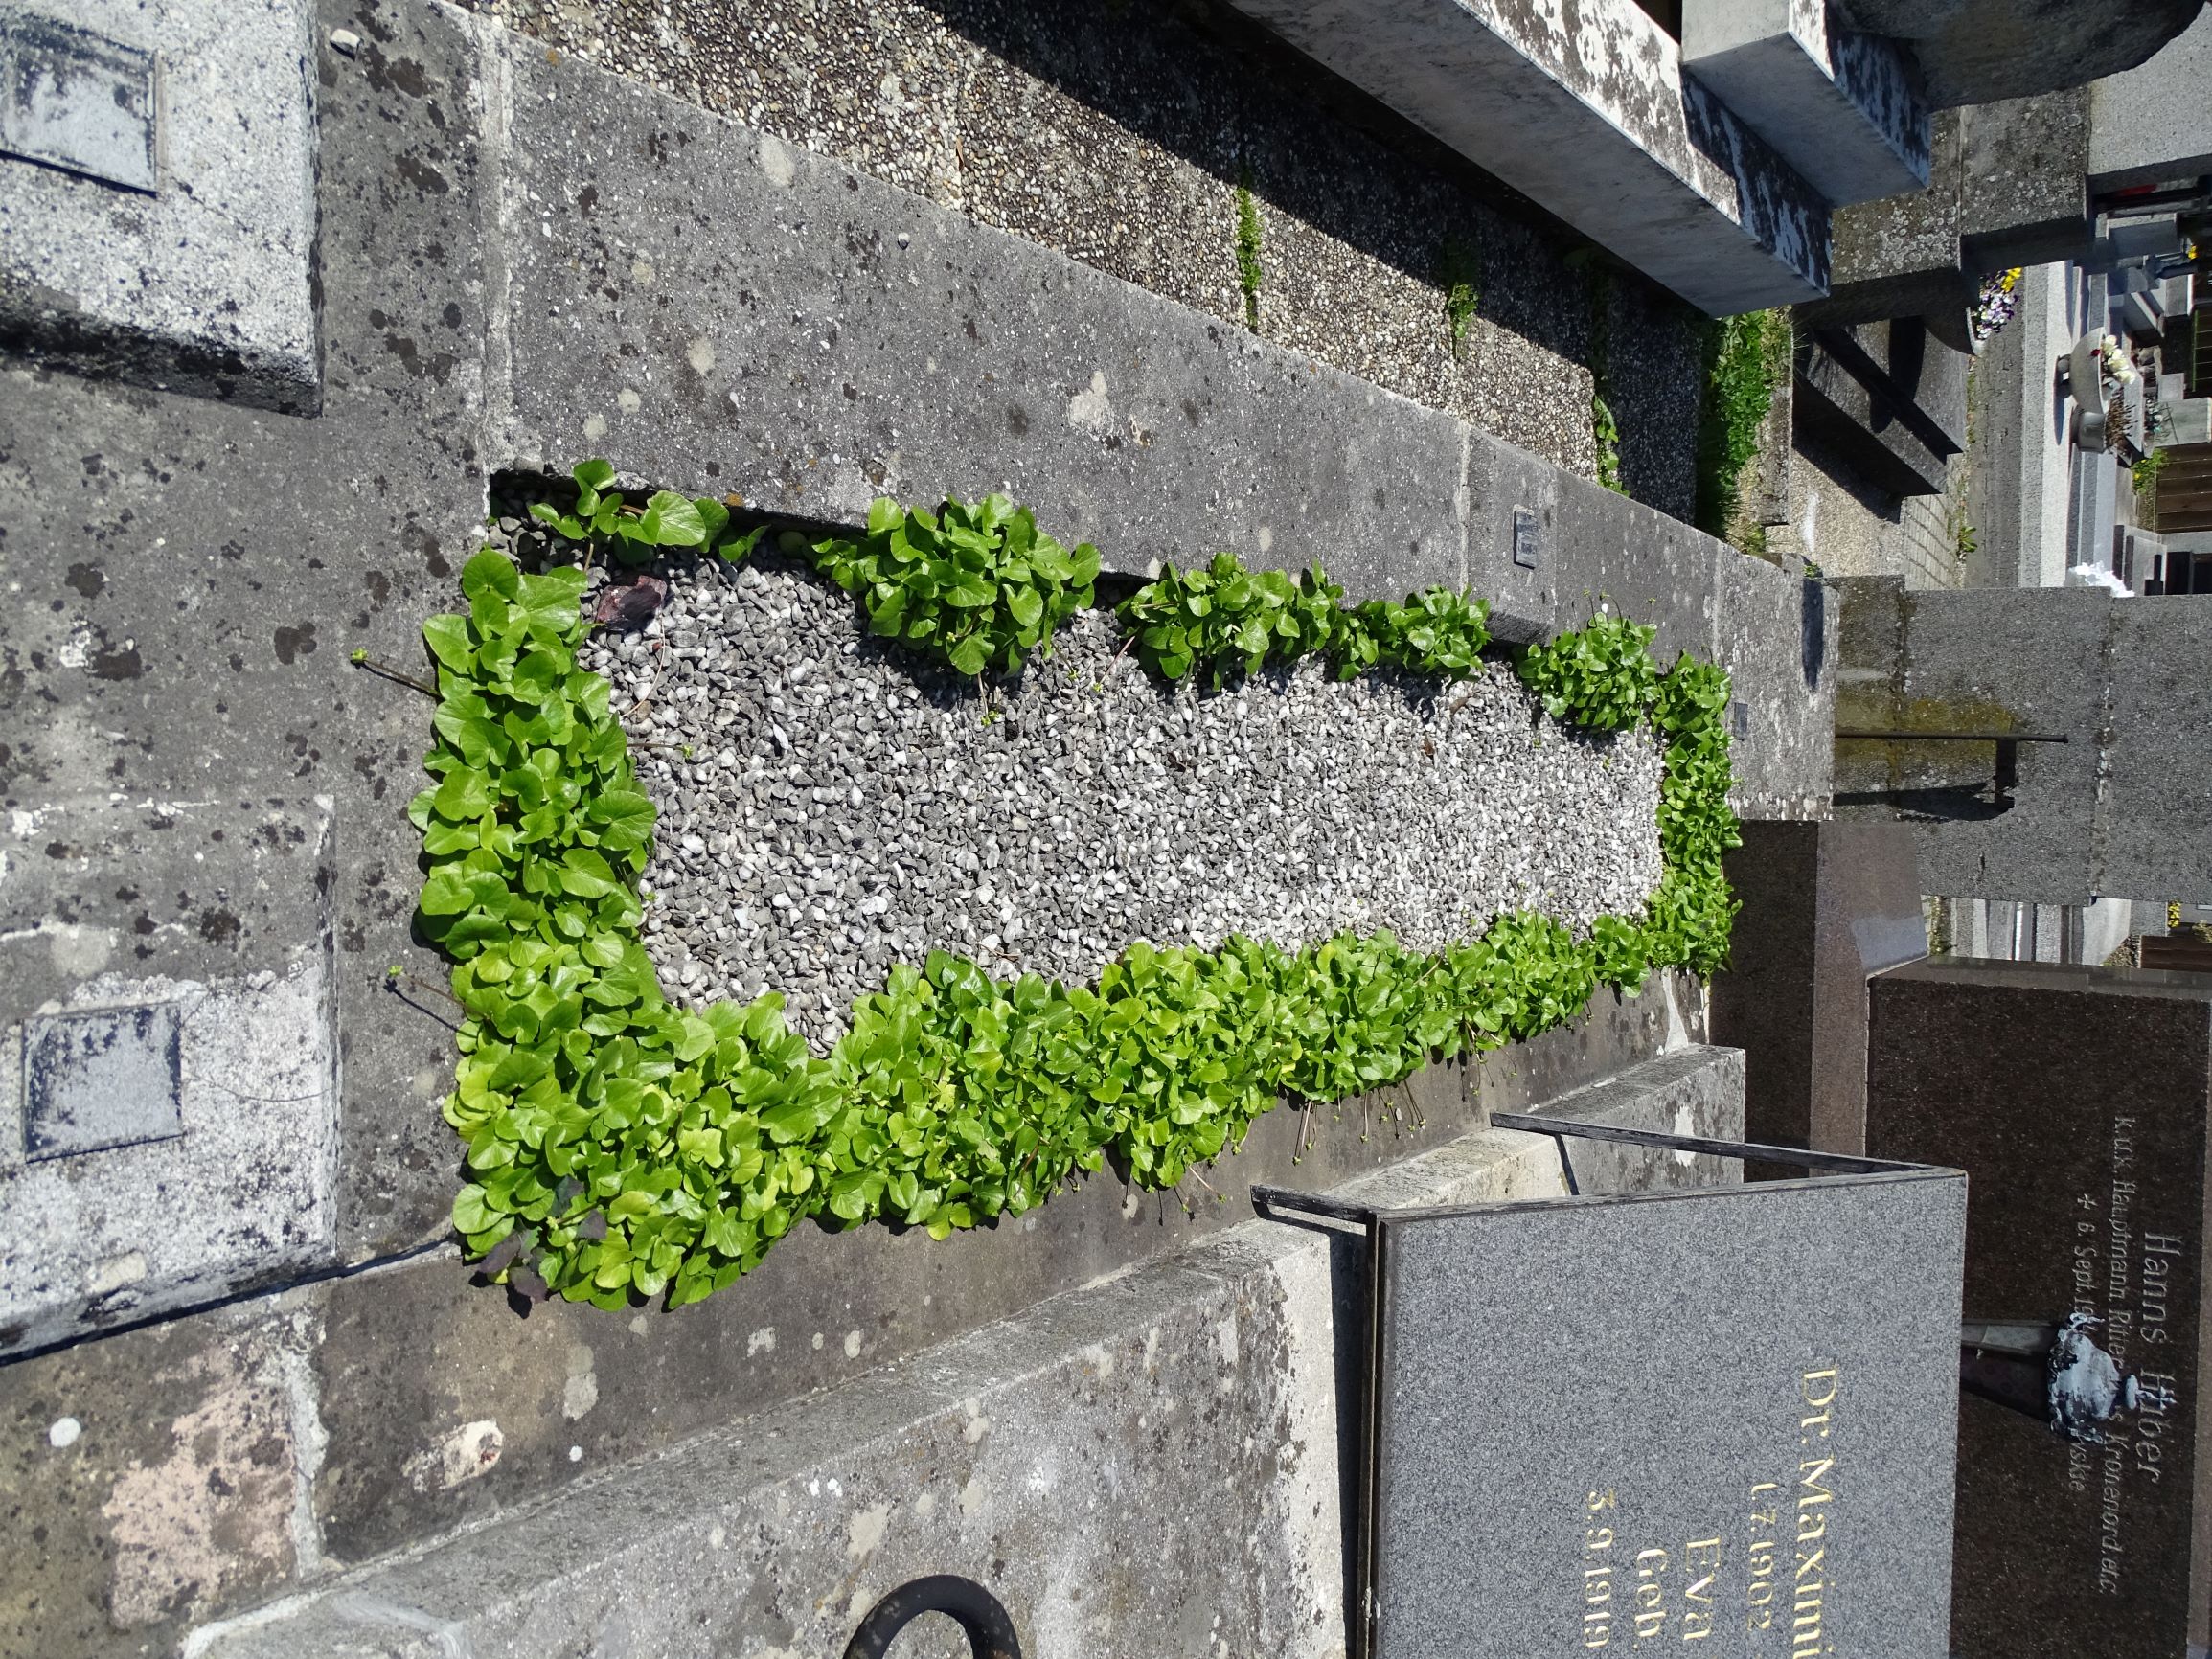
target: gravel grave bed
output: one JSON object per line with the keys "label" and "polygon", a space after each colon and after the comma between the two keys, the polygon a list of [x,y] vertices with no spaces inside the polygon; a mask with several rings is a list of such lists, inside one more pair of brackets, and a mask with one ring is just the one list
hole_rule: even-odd
{"label": "gravel grave bed", "polygon": [[645,879],[645,943],[670,994],[691,1007],[781,989],[791,1026],[821,1048],[834,1041],[855,1000],[882,987],[890,967],[941,947],[974,959],[1001,979],[1027,972],[1087,984],[1133,940],[1211,948],[1236,931],[1295,948],[1340,931],[1389,931],[1423,951],[1477,935],[1495,912],[1528,907],[1585,931],[1599,914],[1637,912],[1662,875],[1655,818],[1663,755],[1647,733],[1591,739],[1553,722],[1501,664],[1452,686],[1379,671],[1337,684],[1317,658],[1217,692],[1162,687],[1140,668],[1109,612],[1082,612],[1017,680],[986,691],[869,636],[855,602],[795,563],[770,556],[735,568],[686,560],[654,567],[669,583],[667,602],[640,633],[595,633],[581,660],[610,679],[640,779],[661,816]]}

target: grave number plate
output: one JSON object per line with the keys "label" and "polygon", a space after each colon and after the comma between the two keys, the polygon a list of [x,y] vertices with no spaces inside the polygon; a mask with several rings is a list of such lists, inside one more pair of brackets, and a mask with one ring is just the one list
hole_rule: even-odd
{"label": "grave number plate", "polygon": [[0,15],[0,151],[90,177],[107,184],[150,193],[157,190],[157,102],[154,55],[67,22],[24,12]]}
{"label": "grave number plate", "polygon": [[1513,518],[1512,557],[1515,565],[1531,570],[1537,569],[1539,560],[1537,515],[1529,509],[1516,508]]}

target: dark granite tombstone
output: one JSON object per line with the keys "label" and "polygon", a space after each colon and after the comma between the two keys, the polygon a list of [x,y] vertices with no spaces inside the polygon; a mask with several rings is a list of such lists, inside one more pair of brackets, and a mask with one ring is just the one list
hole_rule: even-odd
{"label": "dark granite tombstone", "polygon": [[1971,1395],[1961,1402],[1952,1643],[1961,1659],[2178,1659],[2203,1650],[2212,1587],[2212,1506],[2200,1500],[2207,1420],[2198,1380],[2203,1366],[2208,1097],[2212,1097],[2212,976],[2052,965],[1934,959],[1882,974],[1872,982],[1867,1146],[1872,1156],[1939,1160],[1965,1169],[1971,1181],[1965,1302],[1967,1319],[2053,1323],[2080,1311],[2097,1320],[2096,1339],[2152,1393],[2097,1445],[2064,1438],[2026,1415]]}
{"label": "dark granite tombstone", "polygon": [[[1716,1659],[1813,1659],[1833,1654],[1944,1659],[1965,1187],[1956,1171],[1898,1167],[1817,1179],[1380,1213],[1256,1192],[1277,1209],[1305,1208],[1364,1224],[1368,1239],[1370,1333],[1355,1650],[1370,1659],[1551,1659],[1665,1651]],[[1724,1144],[1642,1136],[1708,1151]]]}
{"label": "dark granite tombstone", "polygon": [[[1711,987],[1712,1040],[1745,1051],[1745,1134],[1749,1140],[1846,1153],[1864,1152],[1868,976],[1926,954],[1927,942],[1914,841],[1909,828],[1897,823],[1745,822],[1742,846],[1727,856],[1727,875],[1744,906],[1735,925],[1730,964]],[[1754,1179],[1770,1172],[1755,1166]]]}

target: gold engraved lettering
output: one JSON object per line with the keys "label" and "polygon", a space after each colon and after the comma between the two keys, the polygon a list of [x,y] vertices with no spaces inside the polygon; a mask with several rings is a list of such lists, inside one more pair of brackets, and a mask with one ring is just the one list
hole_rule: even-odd
{"label": "gold engraved lettering", "polygon": [[1687,1543],[1684,1553],[1686,1570],[1699,1575],[1684,1587],[1681,1639],[1684,1643],[1708,1639],[1713,1633],[1714,1606],[1713,1590],[1722,1558],[1723,1539],[1717,1536]]}
{"label": "gold engraved lettering", "polygon": [[1811,1409],[1811,1414],[1800,1418],[1801,1430],[1815,1430],[1823,1439],[1829,1434],[1832,1416],[1831,1410],[1839,1389],[1838,1368],[1831,1366],[1803,1374],[1801,1390],[1805,1405]]}
{"label": "gold engraved lettering", "polygon": [[1811,1507],[1833,1501],[1834,1493],[1821,1484],[1836,1465],[1835,1458],[1819,1458],[1801,1461],[1799,1487],[1808,1490],[1802,1490],[1796,1504],[1801,1511]]}
{"label": "gold engraved lettering", "polygon": [[[1615,1542],[1615,1532],[1611,1526],[1589,1525],[1585,1528],[1584,1562],[1584,1597],[1585,1607],[1581,1622],[1584,1648],[1592,1651],[1608,1647],[1613,1625],[1613,1568],[1608,1556]],[[1585,1500],[1585,1516],[1593,1516],[1609,1511],[1617,1512],[1617,1500],[1612,1490],[1591,1490]]]}
{"label": "gold engraved lettering", "polygon": [[1635,1641],[1638,1645],[1662,1633],[1666,1621],[1664,1578],[1669,1566],[1669,1553],[1662,1548],[1653,1547],[1639,1552],[1635,1560],[1637,1581],[1633,1590]]}
{"label": "gold engraved lettering", "polygon": [[1746,1630],[1755,1631],[1772,1629],[1773,1604],[1776,1593],[1777,1541],[1770,1534],[1780,1523],[1779,1484],[1760,1481],[1750,1488],[1752,1505],[1749,1513],[1751,1532],[1747,1546],[1749,1577],[1746,1591]]}

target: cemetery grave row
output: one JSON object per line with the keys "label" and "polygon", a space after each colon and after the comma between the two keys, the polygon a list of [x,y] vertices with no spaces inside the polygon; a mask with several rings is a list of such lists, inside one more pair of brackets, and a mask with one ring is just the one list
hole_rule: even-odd
{"label": "cemetery grave row", "polygon": [[[670,1004],[645,942],[639,895],[659,807],[640,787],[607,679],[579,667],[586,571],[571,563],[528,576],[489,547],[462,574],[471,609],[426,625],[443,693],[429,764],[441,781],[411,806],[432,865],[420,906],[423,929],[454,961],[463,1059],[445,1115],[467,1140],[470,1179],[455,1202],[455,1225],[511,1284],[617,1307],[664,1293],[677,1306],[732,1283],[800,1219],[885,1220],[944,1234],[1031,1206],[1108,1157],[1142,1184],[1174,1188],[1284,1096],[1326,1102],[1402,1080],[1430,1058],[1494,1047],[1572,1018],[1600,984],[1633,991],[1654,966],[1717,966],[1733,909],[1719,862],[1736,832],[1727,807],[1726,675],[1687,656],[1664,673],[1648,653],[1653,630],[1604,611],[1585,629],[1512,653],[1537,742],[1551,721],[1600,739],[1579,761],[1603,776],[1619,755],[1619,805],[1653,804],[1660,866],[1576,891],[1580,929],[1533,905],[1478,924],[1468,904],[1405,943],[1384,929],[1254,939],[1227,916],[1218,948],[1114,938],[1095,986],[1025,974],[1004,980],[940,936],[855,1002],[826,1057],[787,1026],[780,987],[690,1011]],[[1061,549],[996,497],[934,518],[879,503],[861,540],[787,541],[855,591],[873,633],[960,670],[1050,671],[1051,627],[1091,599],[1096,552]],[[1481,607],[1446,594],[1347,611],[1317,573],[1298,587],[1229,564],[1210,600],[1131,635],[1139,658],[1171,678],[1324,660],[1341,682],[1385,662],[1444,691],[1487,680]],[[723,504],[664,492],[627,505],[604,464],[586,464],[572,497],[542,505],[536,518],[601,567],[672,548],[727,558],[750,555],[763,530],[733,535]],[[1637,794],[1639,731],[1665,753],[1655,791]],[[1127,601],[1124,618],[1162,617],[1166,578]],[[646,603],[634,580],[594,610]],[[1620,895],[1641,908],[1592,916],[1590,900]],[[990,683],[979,673],[972,718],[991,718]]]}

